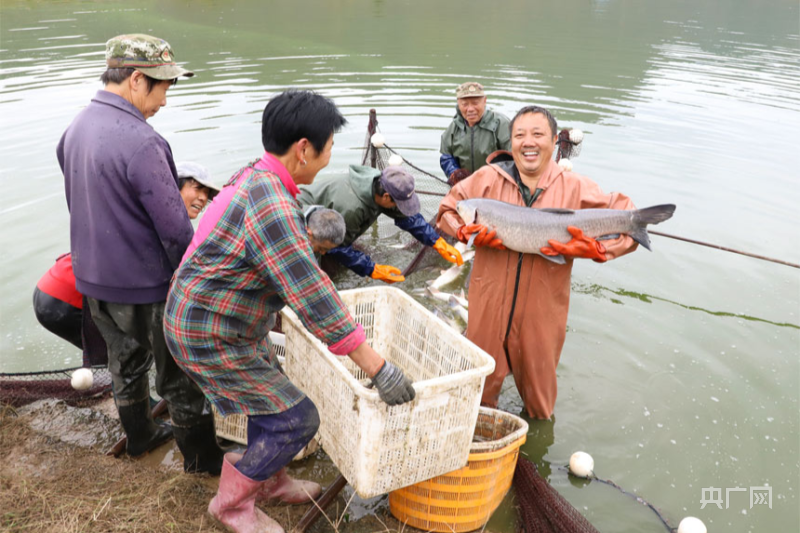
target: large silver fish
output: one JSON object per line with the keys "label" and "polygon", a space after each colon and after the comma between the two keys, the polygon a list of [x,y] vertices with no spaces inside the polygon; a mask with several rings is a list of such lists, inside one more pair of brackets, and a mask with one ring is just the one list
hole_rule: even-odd
{"label": "large silver fish", "polygon": [[552,256],[543,255],[539,249],[548,246],[548,240],[555,240],[564,243],[569,242],[572,238],[567,229],[568,225],[578,227],[588,236],[596,239],[614,237],[620,234],[627,234],[650,251],[650,241],[646,228],[647,224],[656,224],[671,218],[676,208],[675,204],[666,204],[635,210],[593,209],[574,210],[549,208],[541,209],[529,208],[489,199],[474,198],[460,201],[456,206],[458,214],[466,224],[478,223],[497,231],[496,235],[508,249],[525,253],[537,254],[553,262],[562,264],[566,261],[562,255]]}

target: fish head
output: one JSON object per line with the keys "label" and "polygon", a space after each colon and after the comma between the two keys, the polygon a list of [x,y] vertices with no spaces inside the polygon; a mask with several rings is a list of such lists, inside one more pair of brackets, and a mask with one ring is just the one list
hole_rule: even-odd
{"label": "fish head", "polygon": [[474,203],[467,200],[462,200],[457,203],[456,209],[460,217],[463,221],[467,225],[475,223],[477,216],[477,208]]}

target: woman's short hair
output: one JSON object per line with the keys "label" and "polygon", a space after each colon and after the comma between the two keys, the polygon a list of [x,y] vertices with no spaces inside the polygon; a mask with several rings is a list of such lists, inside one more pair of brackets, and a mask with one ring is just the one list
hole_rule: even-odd
{"label": "woman's short hair", "polygon": [[265,107],[262,117],[262,143],[267,152],[277,155],[284,155],[294,143],[304,138],[308,139],[318,153],[322,151],[332,134],[339,131],[347,122],[334,103],[330,100],[314,92],[290,89],[272,98]]}
{"label": "woman's short hair", "polygon": [[346,226],[343,216],[338,212],[331,209],[319,207],[313,210],[307,215],[306,220],[307,229],[312,233],[315,240],[321,242],[330,242],[337,246],[341,244],[345,238]]}

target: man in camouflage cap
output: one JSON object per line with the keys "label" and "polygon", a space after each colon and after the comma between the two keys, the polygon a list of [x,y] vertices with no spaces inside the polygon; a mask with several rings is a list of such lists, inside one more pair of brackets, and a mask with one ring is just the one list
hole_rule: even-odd
{"label": "man in camouflage cap", "polygon": [[106,42],[106,65],[110,69],[133,68],[146,75],[157,80],[174,80],[182,76],[191,77],[195,74],[179,66],[175,63],[173,51],[168,42],[159,38],[142,34],[119,35]]}
{"label": "man in camouflage cap", "polygon": [[[64,174],[66,197],[70,215],[71,251],[77,290],[87,297],[83,309],[88,309],[108,347],[109,369],[121,424],[126,434],[128,455],[141,455],[174,435],[184,457],[185,471],[220,473],[223,454],[216,441],[212,413],[202,391],[176,364],[168,350],[163,331],[163,315],[169,283],[194,233],[178,188],[178,175],[169,143],[145,122],[166,104],[166,91],[181,77],[194,75],[176,64],[168,42],[148,35],[134,34],[111,38],[106,45],[107,70],[100,76],[104,86],[70,124],[57,146],[57,158]],[[167,402],[173,427],[154,422],[150,408],[148,371],[155,361],[157,393]]]}
{"label": "man in camouflage cap", "polygon": [[447,130],[442,134],[440,164],[451,185],[465,178],[485,164],[488,156],[498,150],[510,150],[510,142],[509,119],[503,115],[486,109],[486,97],[483,86],[476,82],[466,82],[456,88],[457,112]]}
{"label": "man in camouflage cap", "polygon": [[106,42],[106,61],[107,69],[100,78],[106,86],[106,90],[126,99],[138,109],[146,120],[150,118],[162,107],[166,105],[166,92],[181,76],[190,77],[195,74],[177,65],[170,45],[162,39],[144,34],[130,34],[114,37]]}

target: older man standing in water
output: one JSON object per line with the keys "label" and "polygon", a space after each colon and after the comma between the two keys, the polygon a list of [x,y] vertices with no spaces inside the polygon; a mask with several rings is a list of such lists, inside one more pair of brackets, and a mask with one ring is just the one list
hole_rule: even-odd
{"label": "older man standing in water", "polygon": [[456,115],[447,130],[441,135],[440,165],[450,184],[454,185],[486,164],[487,156],[498,150],[507,150],[511,148],[508,129],[509,121],[506,116],[486,109],[486,97],[483,86],[475,81],[461,84],[456,90],[457,104]]}
{"label": "older man standing in water", "polygon": [[440,206],[437,221],[438,228],[465,242],[477,232],[474,243],[477,247],[469,290],[470,312],[467,337],[491,355],[496,361],[495,371],[487,378],[482,399],[484,405],[496,408],[504,378],[512,373],[528,414],[534,418],[547,419],[552,415],[557,393],[556,370],[565,338],[570,292],[570,276],[574,258],[588,258],[598,262],[604,262],[635,250],[637,245],[630,237],[624,236],[601,243],[583,234],[580,229],[569,227],[573,238],[567,245],[550,240],[550,246],[541,250],[547,255],[564,254],[567,263],[557,264],[537,255],[508,251],[492,230],[479,224],[465,225],[455,209],[458,201],[469,198],[489,198],[527,207],[577,209],[597,208],[618,209],[633,209],[634,205],[628,197],[619,193],[606,194],[588,178],[563,170],[553,159],[557,138],[557,122],[546,108],[530,106],[520,110],[511,123],[511,153],[499,152],[491,157],[489,163],[467,179],[453,187]]}
{"label": "older man standing in water", "polygon": [[[106,45],[107,69],[100,78],[105,85],[66,130],[57,147],[57,157],[65,178],[66,197],[70,213],[71,252],[77,290],[86,296],[91,314],[108,347],[109,365],[120,420],[127,437],[127,453],[132,456],[141,455],[174,435],[184,458],[185,471],[220,474],[223,454],[216,441],[212,411],[200,388],[177,366],[164,341],[163,316],[169,282],[194,234],[178,185],[178,175],[169,144],[145,122],[166,105],[166,92],[181,77],[194,75],[176,64],[170,45],[162,39],[138,33],[111,38]],[[155,423],[150,410],[148,372],[154,361],[157,370],[156,389],[167,402],[173,427]]]}

